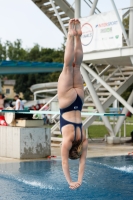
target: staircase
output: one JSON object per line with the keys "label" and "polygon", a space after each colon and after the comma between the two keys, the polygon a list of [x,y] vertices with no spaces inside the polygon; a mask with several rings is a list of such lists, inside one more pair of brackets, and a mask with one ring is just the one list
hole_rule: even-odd
{"label": "staircase", "polygon": [[[133,67],[117,67],[111,66],[106,73],[106,75],[103,74],[101,78],[114,90],[120,95],[133,83]],[[101,103],[105,111],[114,101],[115,99],[115,97],[106,90],[103,86],[98,83],[96,83],[96,79],[94,84],[93,82],[93,85]],[[83,109],[85,111],[87,111],[87,106],[89,105],[93,106],[94,109],[96,109],[95,105],[93,103],[93,99],[92,101],[91,95],[89,95],[85,97],[85,101]],[[92,124],[96,117],[94,116],[90,116],[83,121],[84,127],[85,128],[86,128]]]}
{"label": "staircase", "polygon": [[[68,28],[68,23],[70,19],[70,18],[74,18],[74,10],[72,6],[71,8],[71,5],[65,0],[54,0],[54,2],[56,9],[63,24],[66,29]],[[63,32],[63,30],[59,22],[57,15],[56,15],[51,3],[50,2],[49,0],[32,0],[36,5],[50,20],[58,27],[61,32]]]}

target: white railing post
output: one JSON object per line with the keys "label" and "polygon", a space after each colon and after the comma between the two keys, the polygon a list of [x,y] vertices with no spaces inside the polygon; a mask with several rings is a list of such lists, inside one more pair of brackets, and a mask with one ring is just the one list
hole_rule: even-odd
{"label": "white railing post", "polygon": [[36,101],[36,94],[34,92],[34,101]]}
{"label": "white railing post", "polygon": [[119,130],[119,138],[121,138],[121,127]]}
{"label": "white railing post", "polygon": [[126,136],[126,120],[124,120],[124,139]]}

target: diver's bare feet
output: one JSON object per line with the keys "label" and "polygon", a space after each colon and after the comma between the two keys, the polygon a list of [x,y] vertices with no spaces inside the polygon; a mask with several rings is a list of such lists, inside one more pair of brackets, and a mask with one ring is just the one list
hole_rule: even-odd
{"label": "diver's bare feet", "polygon": [[75,19],[75,24],[76,36],[81,36],[82,34],[80,21],[77,19]]}
{"label": "diver's bare feet", "polygon": [[69,22],[68,35],[73,36],[77,35],[77,33],[75,29],[75,19],[71,19]]}

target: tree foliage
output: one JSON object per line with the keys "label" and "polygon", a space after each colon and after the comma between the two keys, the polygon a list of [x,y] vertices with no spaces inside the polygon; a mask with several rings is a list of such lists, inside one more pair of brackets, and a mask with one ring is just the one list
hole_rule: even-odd
{"label": "tree foliage", "polygon": [[[0,60],[7,60],[26,61],[31,61],[50,62],[63,62],[64,55],[64,51],[63,44],[61,49],[57,49],[45,48],[41,47],[37,44],[34,45],[33,48],[29,49],[24,49],[22,46],[22,41],[18,39],[15,42],[11,43],[10,41],[6,41],[5,45],[0,42]],[[10,79],[15,79],[16,81],[16,83],[14,87],[14,90],[17,94],[18,93],[22,92],[24,94],[24,98],[28,100],[29,99],[31,99],[31,94],[32,94],[29,88],[34,84],[39,83],[53,82],[58,80],[58,79],[60,72],[55,72],[53,73],[46,73],[26,74],[20,74],[7,75],[7,78]]]}
{"label": "tree foliage", "polygon": [[129,30],[129,16],[123,19],[123,24],[126,30]]}

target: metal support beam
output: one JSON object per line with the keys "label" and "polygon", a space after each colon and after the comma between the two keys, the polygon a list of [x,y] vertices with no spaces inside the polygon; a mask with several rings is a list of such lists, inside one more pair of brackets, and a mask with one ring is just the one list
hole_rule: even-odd
{"label": "metal support beam", "polygon": [[[116,68],[116,70],[112,71],[114,72],[110,74],[104,81],[106,82],[120,69]],[[96,91],[101,87],[101,84],[99,84],[98,87],[95,88],[95,92]],[[95,82],[93,80],[97,80],[98,79],[94,78],[92,81],[93,84]],[[89,95],[89,96],[85,98],[85,101],[89,98],[90,94]],[[101,77],[100,73],[99,75],[98,73],[99,77]]]}
{"label": "metal support beam", "polygon": [[[112,66],[110,65],[108,65],[105,69],[101,71],[98,75],[101,76]],[[97,79],[94,78],[91,82],[93,85],[94,81],[95,83]],[[84,91],[87,87],[86,85],[84,88]],[[92,63],[91,64],[87,67],[91,67]]]}
{"label": "metal support beam", "polygon": [[130,8],[131,6],[130,11],[129,24],[129,37],[130,45],[133,45],[133,0],[130,0]]}
{"label": "metal support beam", "polygon": [[94,0],[90,11],[89,16],[93,15],[95,12],[96,7],[98,2],[98,0]]}
{"label": "metal support beam", "polygon": [[60,24],[65,35],[67,38],[67,33],[66,29],[64,25],[58,12],[56,8],[54,2],[53,4],[53,0],[49,0],[56,14]]}
{"label": "metal support beam", "polygon": [[[87,86],[89,90],[92,97],[93,101],[95,103],[95,107],[96,106],[98,111],[101,112],[105,112],[97,95],[89,78],[86,71],[82,65],[81,66],[81,72],[83,76]],[[114,134],[111,126],[109,122],[107,117],[102,117],[102,119],[110,135],[110,136],[114,136]]]}
{"label": "metal support beam", "polygon": [[75,0],[75,18],[80,18],[81,16],[81,0]]}
{"label": "metal support beam", "polygon": [[[125,29],[120,18],[118,11],[114,2],[114,0],[111,0],[112,5],[114,9],[116,15],[120,26],[122,30],[124,37],[128,46],[130,45],[129,42],[128,37],[126,33]],[[131,1],[132,1],[133,0],[131,0]]]}
{"label": "metal support beam", "polygon": [[[114,129],[115,137],[119,131],[119,130],[123,123],[126,117],[126,115],[128,110],[125,106],[122,112],[122,114],[125,114],[125,116],[123,116],[119,117],[119,118],[114,128]],[[127,103],[130,105],[132,105],[133,101],[133,91],[132,91],[128,99]]]}
{"label": "metal support beam", "polygon": [[[108,71],[111,66],[112,65],[108,65],[97,75],[101,76],[107,71]],[[95,77],[92,81],[92,83],[96,80]]]}
{"label": "metal support beam", "polygon": [[[133,45],[133,0],[130,0],[130,8],[131,6],[130,11],[129,24],[129,37],[130,45]],[[133,66],[133,56],[131,56],[130,58],[131,60]]]}
{"label": "metal support beam", "polygon": [[130,106],[119,94],[115,91],[104,81],[92,70],[89,68],[84,64],[81,65],[94,77],[109,91],[117,100],[118,98],[118,101],[122,103],[128,110],[130,110],[131,113],[133,113],[133,107]]}
{"label": "metal support beam", "polygon": [[57,94],[47,102],[40,110],[41,111],[42,110],[48,105],[55,99],[56,99],[58,95]]}

